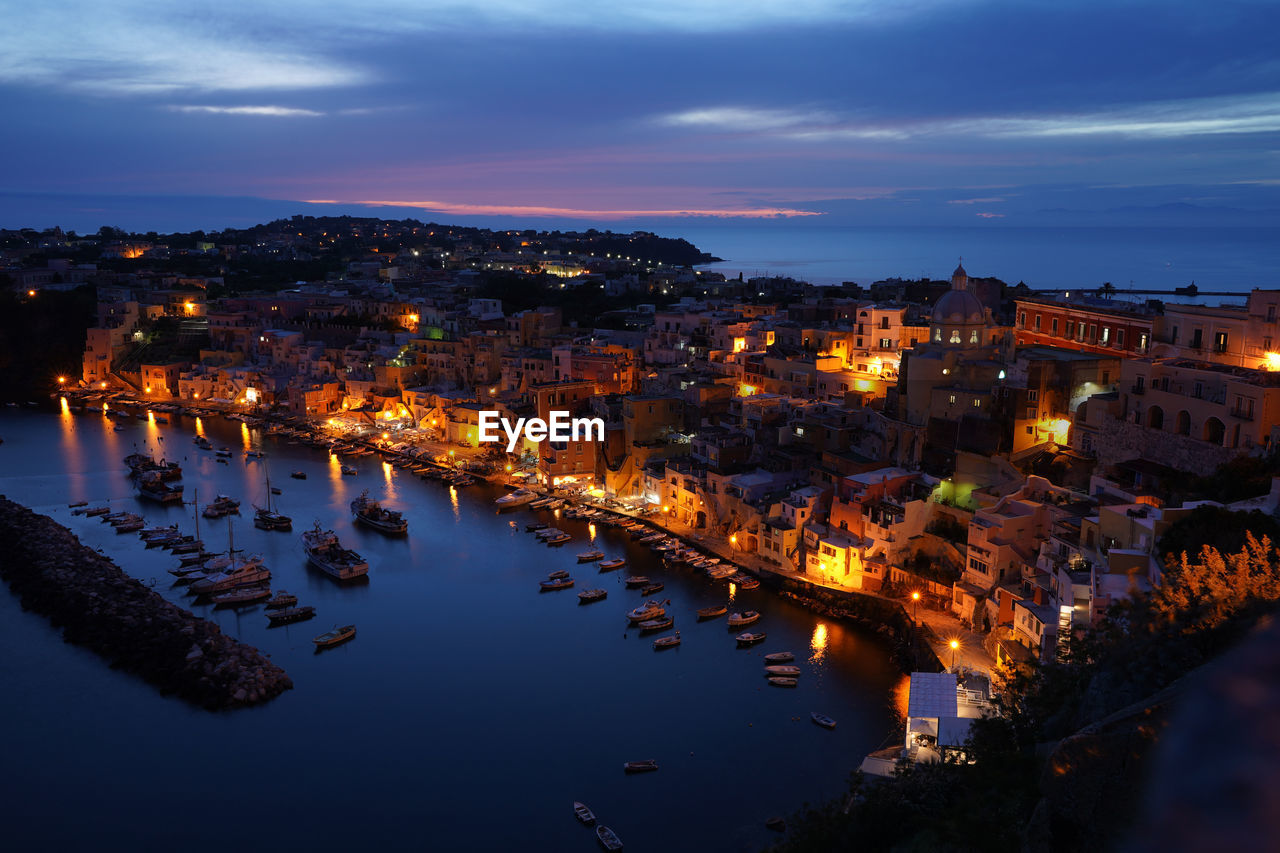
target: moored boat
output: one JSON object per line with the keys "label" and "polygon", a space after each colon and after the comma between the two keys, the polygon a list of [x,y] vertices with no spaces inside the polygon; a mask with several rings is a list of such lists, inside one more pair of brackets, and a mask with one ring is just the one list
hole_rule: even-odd
{"label": "moored boat", "polygon": [[591,809],[581,802],[575,801],[573,804],[574,813],[578,820],[587,826],[594,826],[596,823],[596,818]]}
{"label": "moored boat", "polygon": [[700,621],[716,618],[724,615],[727,611],[727,606],[722,605],[718,606],[713,606],[702,608],[697,611],[698,619]]}
{"label": "moored boat", "polygon": [[577,555],[577,561],[580,563],[596,562],[603,558],[603,552],[596,550],[585,552]]}
{"label": "moored boat", "polygon": [[379,503],[368,496],[368,489],[349,505],[356,520],[383,533],[396,535],[406,533],[408,524],[400,512],[385,509]]}
{"label": "moored boat", "polygon": [[830,717],[816,712],[811,712],[811,720],[818,725],[828,729],[833,729],[836,725],[836,721]]}
{"label": "moored boat", "polygon": [[554,570],[548,574],[548,579],[561,579],[568,578],[571,574],[566,570]]}
{"label": "moored boat", "polygon": [[776,664],[786,663],[794,660],[794,654],[790,652],[777,652],[764,655],[764,659],[767,663]]}
{"label": "moored boat", "polygon": [[629,576],[625,581],[625,586],[630,587],[637,588],[646,586],[650,583],[650,579],[646,576]]}
{"label": "moored boat", "polygon": [[288,593],[282,589],[277,591],[276,595],[265,605],[269,609],[276,609],[292,607],[297,604],[298,599],[296,595]]}
{"label": "moored boat", "polygon": [[596,832],[598,840],[605,849],[611,851],[619,851],[623,850],[623,845],[620,839],[614,831],[606,826],[601,825],[596,827]]}
{"label": "moored boat", "polygon": [[331,530],[322,530],[317,521],[314,528],[301,536],[309,563],[327,574],[340,580],[347,580],[366,575],[369,569],[367,561],[357,553],[341,546],[335,533]]}
{"label": "moored boat", "polygon": [[598,565],[599,570],[602,572],[615,570],[621,568],[626,565],[626,560],[621,558],[612,559],[601,561]]}
{"label": "moored boat", "polygon": [[569,588],[575,584],[573,578],[560,578],[556,579],[551,579],[539,582],[541,591],[554,591]]}
{"label": "moored boat", "polygon": [[743,627],[752,624],[760,619],[760,613],[756,611],[747,611],[743,612],[735,612],[729,616],[727,623],[730,628]]}
{"label": "moored boat", "polygon": [[681,645],[681,640],[679,632],[675,634],[657,638],[653,642],[653,649],[660,650],[675,647]]}
{"label": "moored boat", "polygon": [[646,759],[648,760],[629,761],[624,763],[624,771],[628,773],[635,773],[650,772],[658,770],[658,765],[656,759]]}
{"label": "moored boat", "polygon": [[259,558],[236,558],[225,570],[192,583],[191,590],[198,594],[208,594],[269,581],[271,574]]}
{"label": "moored boat", "polygon": [[550,546],[555,546],[564,544],[572,539],[571,535],[563,532],[556,533],[556,535],[543,539],[544,543]]}
{"label": "moored boat", "polygon": [[664,630],[673,626],[674,620],[669,616],[664,616],[642,621],[638,623],[638,627],[642,633],[647,633],[655,631]]}
{"label": "moored boat", "polygon": [[334,646],[348,641],[354,638],[356,634],[356,627],[353,625],[347,625],[319,635],[312,640],[317,648],[325,648]]}
{"label": "moored boat", "polygon": [[212,597],[216,606],[236,606],[255,603],[268,599],[271,595],[270,589],[264,587],[235,589]]}
{"label": "moored boat", "polygon": [[292,478],[300,480],[307,480],[307,474],[302,471],[293,471],[290,475]]}
{"label": "moored boat", "polygon": [[798,666],[788,665],[767,665],[765,669],[766,674],[770,676],[793,677],[797,677],[801,675],[801,670]]}
{"label": "moored boat", "polygon": [[510,509],[537,501],[540,496],[535,492],[522,488],[498,497],[494,502],[499,511],[503,510]]}
{"label": "moored boat", "polygon": [[767,635],[763,633],[757,633],[747,632],[734,637],[739,646],[748,646],[753,645],[766,639]]}
{"label": "moored boat", "polygon": [[269,625],[287,624],[312,618],[315,614],[315,608],[311,606],[302,606],[272,611],[267,613]]}
{"label": "moored boat", "polygon": [[607,597],[607,590],[597,588],[597,589],[584,590],[577,594],[581,604],[590,603],[601,600]]}
{"label": "moored boat", "polygon": [[182,502],[183,488],[181,484],[172,486],[165,482],[161,476],[154,474],[143,474],[138,481],[138,489],[140,496],[162,503]]}
{"label": "moored boat", "polygon": [[653,595],[661,591],[665,588],[663,583],[658,582],[656,583],[652,583],[646,586],[641,589],[641,594],[645,596]]}
{"label": "moored boat", "polygon": [[771,676],[766,679],[770,685],[780,687],[793,688],[798,686],[798,679],[794,677],[775,676]]}
{"label": "moored boat", "polygon": [[656,602],[651,601],[630,611],[627,616],[630,622],[637,623],[665,616],[666,612],[664,608]]}

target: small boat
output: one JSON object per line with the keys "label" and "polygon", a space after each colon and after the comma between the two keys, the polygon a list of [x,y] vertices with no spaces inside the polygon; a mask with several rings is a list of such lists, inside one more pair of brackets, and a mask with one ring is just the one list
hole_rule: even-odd
{"label": "small boat", "polygon": [[265,458],[267,454],[265,452],[258,450],[251,450],[245,453],[246,458],[257,458],[255,459]]}
{"label": "small boat", "polygon": [[764,655],[764,659],[767,663],[776,664],[786,663],[794,660],[794,654],[790,652],[777,652]]}
{"label": "small boat", "polygon": [[282,495],[282,490],[278,487],[270,487],[270,493],[274,495]]}
{"label": "small boat", "polygon": [[354,467],[346,465],[342,465],[340,468],[341,474],[346,475],[351,475],[353,476],[357,474],[357,471]]}
{"label": "small boat", "polygon": [[760,613],[756,611],[746,611],[741,613],[735,612],[729,616],[727,623],[730,628],[741,627],[752,624],[760,619]]}
{"label": "small boat", "polygon": [[548,579],[561,579],[568,578],[571,574],[566,570],[556,570],[548,574]]}
{"label": "small boat", "polygon": [[213,596],[212,599],[216,606],[235,606],[254,603],[270,598],[271,594],[270,590],[264,586],[255,588],[235,589],[228,592]]}
{"label": "small boat", "polygon": [[574,580],[570,578],[562,578],[558,579],[552,579],[540,582],[540,587],[541,591],[556,591],[572,587],[574,584]]}
{"label": "small boat", "polygon": [[84,515],[87,517],[94,517],[105,516],[110,512],[110,508],[105,506],[96,507],[85,510]]}
{"label": "small boat", "polygon": [[731,567],[725,566],[716,566],[707,570],[707,574],[712,578],[718,580],[727,579],[736,573],[736,570]]}
{"label": "small boat", "polygon": [[302,480],[307,480],[307,474],[302,471],[293,471],[290,476],[295,479]]}
{"label": "small boat", "polygon": [[350,640],[354,638],[356,634],[356,626],[352,625],[348,625],[324,633],[312,639],[317,648],[325,648],[335,646]]}
{"label": "small boat", "polygon": [[646,586],[641,589],[641,595],[648,596],[664,590],[664,584],[662,583],[653,583]]}
{"label": "small boat", "polygon": [[650,583],[650,579],[646,576],[629,576],[625,581],[625,586],[633,588],[637,588],[646,586]]}
{"label": "small boat", "polygon": [[561,545],[571,540],[573,538],[567,533],[561,532],[551,537],[543,539],[545,544],[552,546]]}
{"label": "small boat", "polygon": [[770,676],[793,677],[797,677],[801,675],[801,668],[791,665],[770,665],[765,667],[766,674]]}
{"label": "small boat", "polygon": [[87,506],[89,502],[85,501],[77,501],[79,502],[69,503],[67,507],[73,509]]}
{"label": "small boat", "polygon": [[213,519],[220,518],[229,514],[239,514],[239,510],[240,502],[226,495],[218,495],[214,501],[205,506],[202,515],[207,518]]}
{"label": "small boat", "polygon": [[763,633],[756,633],[748,632],[739,635],[735,638],[739,646],[743,647],[753,645],[766,639],[767,635]]}
{"label": "small boat", "polygon": [[531,532],[540,531],[549,527],[545,522],[530,522],[525,525],[525,532]]}
{"label": "small boat", "polygon": [[771,676],[766,679],[771,686],[793,688],[798,686],[798,679],[794,677]]}
{"label": "small boat", "polygon": [[538,500],[539,496],[537,493],[526,489],[519,489],[501,496],[494,501],[499,511],[517,507]]}
{"label": "small boat", "polygon": [[221,448],[216,451],[215,455],[218,457],[227,458],[231,457],[232,453],[230,449],[226,448]]}
{"label": "small boat", "polygon": [[627,618],[633,623],[637,623],[665,616],[666,610],[656,602],[650,601],[640,607],[633,609],[627,614]]}
{"label": "small boat", "polygon": [[296,595],[290,594],[283,590],[278,590],[275,596],[265,605],[269,609],[276,609],[292,607],[297,604],[298,599]]}
{"label": "small boat", "polygon": [[836,721],[828,716],[815,712],[811,712],[811,720],[818,725],[828,729],[833,729],[836,725]]}
{"label": "small boat", "polygon": [[580,822],[587,826],[594,826],[596,823],[596,818],[594,814],[585,804],[576,801],[572,804],[575,815]]}
{"label": "small boat", "polygon": [[624,771],[628,773],[635,773],[650,772],[658,770],[658,765],[656,760],[652,759],[647,760],[629,761],[624,763]]}
{"label": "small boat", "polygon": [[577,561],[580,563],[596,562],[603,558],[603,552],[599,551],[588,551],[577,555]]}
{"label": "small boat", "polygon": [[702,608],[697,611],[698,620],[701,621],[716,618],[724,615],[727,611],[727,606],[720,605]]}
{"label": "small boat", "polygon": [[672,618],[666,615],[643,621],[638,624],[638,627],[642,633],[664,630],[673,626],[674,622]]}
{"label": "small boat", "polygon": [[613,851],[619,851],[623,850],[623,844],[615,832],[607,826],[600,825],[596,827],[596,834],[599,842],[606,850]]}
{"label": "small boat", "polygon": [[577,593],[581,604],[590,603],[601,600],[607,597],[607,591],[603,589],[590,589]]}
{"label": "small boat", "polygon": [[740,589],[747,590],[759,588],[760,583],[757,579],[746,576],[738,576],[733,579],[733,581]]}
{"label": "small boat", "polygon": [[314,617],[316,609],[312,606],[303,606],[277,610],[267,613],[270,625],[278,625],[307,620]]}
{"label": "small boat", "polygon": [[386,509],[377,501],[370,498],[366,489],[357,499],[351,502],[351,507],[355,520],[386,534],[396,535],[406,533],[408,524],[401,512]]}
{"label": "small boat", "polygon": [[606,560],[599,563],[599,570],[602,572],[610,571],[618,569],[626,565],[626,560],[621,558],[614,559]]}
{"label": "small boat", "polygon": [[653,642],[653,647],[656,651],[681,645],[681,639],[678,632],[675,634],[657,638]]}

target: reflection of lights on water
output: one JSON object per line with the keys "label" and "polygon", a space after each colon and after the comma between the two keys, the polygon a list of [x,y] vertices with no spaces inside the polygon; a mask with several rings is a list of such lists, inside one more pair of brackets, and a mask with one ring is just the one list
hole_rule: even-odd
{"label": "reflection of lights on water", "polygon": [[731,605],[734,601],[736,596],[737,590],[737,584],[730,582],[728,585],[728,601]]}
{"label": "reflection of lights on water", "polygon": [[241,429],[243,444],[246,450],[251,449],[250,432],[247,424],[241,421]]}
{"label": "reflection of lights on water", "polygon": [[558,508],[554,510],[554,515],[558,520],[561,516],[561,510]]}
{"label": "reflection of lights on water", "polygon": [[596,526],[594,522],[590,522],[588,527],[589,531],[589,540],[593,545],[596,537]]}
{"label": "reflection of lights on water", "polygon": [[202,419],[198,416],[195,421],[195,430],[197,436],[204,436],[204,429]]}
{"label": "reflection of lights on water", "polygon": [[458,494],[457,488],[451,485],[449,490],[451,503],[455,519],[455,521],[460,521],[460,516]]}
{"label": "reflection of lights on water", "polygon": [[382,465],[384,473],[384,477],[389,484],[392,479],[392,466],[388,461],[383,461]]}
{"label": "reflection of lights on water", "polygon": [[904,675],[897,683],[892,691],[893,704],[898,714],[905,720],[908,717],[910,685],[910,676]]}
{"label": "reflection of lights on water", "polygon": [[60,398],[60,406],[61,414],[64,420],[70,420],[71,412],[67,398],[64,396]]}
{"label": "reflection of lights on water", "polygon": [[810,643],[810,646],[813,653],[810,659],[814,662],[819,662],[824,657],[828,642],[828,631],[827,626],[823,623],[818,623],[815,627]]}

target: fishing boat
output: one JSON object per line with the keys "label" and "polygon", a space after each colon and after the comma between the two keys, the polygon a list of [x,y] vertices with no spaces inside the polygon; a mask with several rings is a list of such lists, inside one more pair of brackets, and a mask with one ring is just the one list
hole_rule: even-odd
{"label": "fishing boat", "polygon": [[734,577],[733,582],[738,585],[741,589],[746,590],[755,589],[760,586],[760,581],[749,576],[739,575]]}
{"label": "fishing boat", "polygon": [[763,633],[758,633],[746,632],[736,637],[737,644],[741,647],[753,645],[766,639],[767,635]]}
{"label": "fishing boat", "polygon": [[600,825],[596,827],[596,834],[599,842],[606,850],[613,851],[619,851],[623,850],[623,844],[615,832],[607,826]]}
{"label": "fishing boat", "polygon": [[657,638],[653,642],[653,649],[660,650],[675,647],[681,645],[681,639],[678,632],[675,634]]}
{"label": "fishing boat", "polygon": [[625,586],[635,588],[647,586],[650,582],[650,579],[646,576],[628,576],[625,581]]}
{"label": "fishing boat", "polygon": [[351,466],[345,464],[340,466],[341,474],[353,476],[357,474],[357,469]]}
{"label": "fishing boat", "polygon": [[317,648],[325,648],[335,646],[348,641],[354,638],[356,634],[356,626],[352,625],[347,625],[321,634],[313,638],[313,642]]}
{"label": "fishing boat", "polygon": [[642,621],[637,625],[642,633],[646,633],[660,630],[664,630],[673,626],[674,622],[673,618],[669,616],[663,616],[656,618]]}
{"label": "fishing boat", "polygon": [[570,588],[575,584],[573,578],[557,578],[545,580],[540,582],[540,591],[555,591]]}
{"label": "fishing boat", "polygon": [[226,495],[218,495],[213,502],[209,503],[203,510],[202,515],[207,518],[214,519],[220,518],[230,514],[238,514],[239,510],[240,502]]}
{"label": "fishing boat", "polygon": [[292,478],[300,480],[307,480],[307,474],[302,471],[293,471],[290,475]]}
{"label": "fishing boat", "polygon": [[767,677],[767,682],[772,686],[788,688],[794,688],[798,686],[798,679],[794,677],[774,676]]}
{"label": "fishing boat", "polygon": [[192,592],[202,595],[219,592],[245,586],[251,586],[270,580],[271,574],[260,559],[236,558],[225,570],[196,581],[191,587]]}
{"label": "fishing boat", "polygon": [[580,822],[587,826],[594,826],[596,823],[596,818],[594,814],[585,804],[576,801],[572,804],[575,815]]}
{"label": "fishing boat", "polygon": [[303,606],[277,610],[267,613],[269,625],[287,624],[312,618],[315,614],[315,608],[311,606]]}
{"label": "fishing boat", "polygon": [[818,725],[828,729],[833,729],[836,725],[836,721],[828,716],[813,711],[810,716],[812,721]]}
{"label": "fishing boat", "polygon": [[654,601],[649,601],[643,605],[632,610],[627,614],[627,618],[633,623],[637,623],[648,620],[659,618],[665,615],[666,611],[661,605]]}
{"label": "fishing boat", "polygon": [[549,573],[548,576],[549,579],[559,579],[568,578],[571,574],[566,570],[557,570]]}
{"label": "fishing boat", "polygon": [[641,589],[641,594],[647,596],[655,594],[663,590],[665,587],[663,583],[657,582],[646,586]]}
{"label": "fishing boat", "polygon": [[87,517],[97,517],[104,516],[110,513],[110,508],[105,506],[95,507],[84,510],[84,515]]}
{"label": "fishing boat", "polygon": [[794,660],[794,654],[790,652],[777,652],[764,655],[764,659],[767,663],[776,664],[786,663]]}
{"label": "fishing boat", "polygon": [[756,611],[746,611],[741,613],[735,612],[729,616],[727,623],[730,628],[743,627],[752,624],[760,619],[760,613]]}
{"label": "fishing boat", "polygon": [[801,675],[801,670],[798,666],[788,665],[770,665],[765,667],[766,674],[770,676],[797,677]]}
{"label": "fishing boat", "polygon": [[565,544],[573,538],[569,533],[559,532],[555,536],[543,539],[544,543],[550,546],[555,546]]}
{"label": "fishing boat", "polygon": [[702,608],[697,611],[698,620],[701,621],[716,618],[724,615],[727,611],[727,606],[722,605],[720,606],[713,606]]}
{"label": "fishing boat", "polygon": [[536,499],[529,503],[529,507],[532,509],[540,509],[549,506],[555,499],[555,498],[548,496]]}
{"label": "fishing boat", "polygon": [[271,498],[273,493],[278,491],[271,488],[268,474],[266,478],[267,499],[265,507],[259,507],[255,505],[255,515],[254,524],[257,528],[270,531],[290,531],[292,527],[292,519],[273,508]]}
{"label": "fishing boat", "polygon": [[549,526],[544,522],[530,522],[525,525],[525,532],[534,532],[546,529]]}
{"label": "fishing boat", "polygon": [[581,603],[585,604],[605,599],[607,596],[607,590],[597,588],[597,589],[584,590],[578,593],[578,597]]}
{"label": "fishing boat", "polygon": [[577,554],[577,561],[580,563],[596,562],[603,558],[603,552],[596,550],[585,552]]}
{"label": "fishing boat", "polygon": [[510,509],[536,501],[540,497],[537,493],[529,490],[521,488],[497,498],[494,502],[499,511]]}
{"label": "fishing boat", "polygon": [[366,525],[386,534],[397,535],[406,533],[408,524],[400,512],[388,510],[382,507],[380,503],[370,498],[366,489],[358,498],[351,502],[350,506],[356,521]]}
{"label": "fishing boat", "polygon": [[626,560],[621,558],[614,559],[606,560],[600,562],[598,567],[601,572],[611,571],[622,568],[626,565]]}
{"label": "fishing boat", "polygon": [[181,479],[181,467],[175,462],[169,462],[162,460],[158,462],[151,456],[145,454],[135,453],[128,456],[123,459],[130,470],[132,476],[140,477],[150,475],[165,481]]}
{"label": "fishing boat", "polygon": [[165,482],[162,477],[156,474],[145,474],[140,477],[138,481],[139,496],[162,503],[177,503],[182,501],[183,493],[183,488],[182,484],[172,486]]}
{"label": "fishing boat", "polygon": [[357,553],[342,547],[334,531],[321,529],[318,521],[312,530],[305,532],[301,537],[309,563],[329,575],[340,580],[347,580],[366,575],[369,568],[367,561]]}
{"label": "fishing boat", "polygon": [[269,609],[279,609],[292,607],[297,604],[298,599],[296,595],[288,593],[282,589],[277,591],[276,595],[265,605]]}
{"label": "fishing boat", "polygon": [[651,759],[646,760],[630,761],[624,763],[624,771],[628,773],[635,773],[650,772],[658,770],[657,760]]}
{"label": "fishing boat", "polygon": [[231,591],[213,596],[213,600],[216,606],[236,606],[254,603],[268,599],[272,595],[267,587],[250,587],[252,588],[235,589]]}

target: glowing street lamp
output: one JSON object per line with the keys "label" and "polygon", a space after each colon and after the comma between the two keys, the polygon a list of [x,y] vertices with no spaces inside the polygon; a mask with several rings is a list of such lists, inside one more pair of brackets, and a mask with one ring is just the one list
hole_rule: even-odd
{"label": "glowing street lamp", "polygon": [[66,377],[64,376],[59,376],[57,379],[59,385],[64,385],[66,382]]}
{"label": "glowing street lamp", "polygon": [[952,639],[949,644],[952,653],[951,668],[954,672],[956,659],[956,653],[960,647],[960,643],[958,639]]}
{"label": "glowing street lamp", "polygon": [[917,591],[913,591],[911,596],[913,601],[913,619],[918,625],[918,603],[920,599],[920,593]]}

